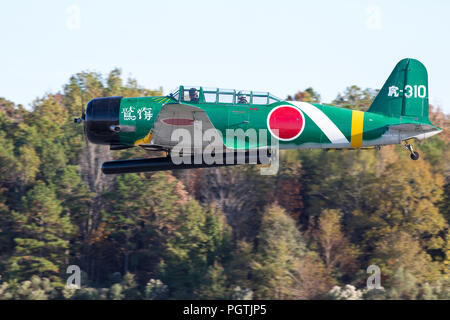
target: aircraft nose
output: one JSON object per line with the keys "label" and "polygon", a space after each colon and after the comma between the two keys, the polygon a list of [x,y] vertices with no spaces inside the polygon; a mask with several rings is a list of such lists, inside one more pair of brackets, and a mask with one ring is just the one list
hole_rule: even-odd
{"label": "aircraft nose", "polygon": [[107,145],[119,143],[119,133],[113,129],[119,125],[119,120],[120,104],[122,97],[108,97],[104,98],[97,98],[93,99],[87,103],[84,122],[84,131],[89,141],[96,144],[102,144]]}

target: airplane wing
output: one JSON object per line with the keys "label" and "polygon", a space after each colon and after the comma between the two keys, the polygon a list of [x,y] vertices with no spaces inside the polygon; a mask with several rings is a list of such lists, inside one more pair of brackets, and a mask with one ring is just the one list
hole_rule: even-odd
{"label": "airplane wing", "polygon": [[[208,145],[213,146],[220,149],[225,148],[222,137],[219,131],[214,127],[205,111],[195,106],[183,104],[168,104],[163,107],[155,121],[152,131],[152,137],[151,144],[162,146],[168,148],[172,148],[176,145],[190,147],[194,146],[191,152],[196,152],[196,149],[202,149]],[[208,141],[203,141],[203,137],[206,131],[215,137]]]}

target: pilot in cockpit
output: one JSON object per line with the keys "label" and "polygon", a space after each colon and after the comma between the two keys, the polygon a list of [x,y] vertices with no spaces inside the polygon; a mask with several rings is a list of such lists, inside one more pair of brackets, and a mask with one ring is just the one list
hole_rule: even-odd
{"label": "pilot in cockpit", "polygon": [[238,103],[247,104],[248,102],[246,97],[243,93],[242,95],[242,92],[239,92],[237,96],[238,96]]}
{"label": "pilot in cockpit", "polygon": [[199,100],[199,98],[197,90],[195,88],[191,88],[189,91],[189,97],[191,102],[198,102]]}

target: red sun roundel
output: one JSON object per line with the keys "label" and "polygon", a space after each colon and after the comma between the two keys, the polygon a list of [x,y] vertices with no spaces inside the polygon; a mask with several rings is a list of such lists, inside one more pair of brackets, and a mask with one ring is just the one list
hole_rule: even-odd
{"label": "red sun roundel", "polygon": [[305,119],[303,113],[297,108],[293,106],[286,105],[282,105],[275,108],[269,113],[267,120],[267,125],[269,130],[273,136],[280,140],[284,141],[288,141],[296,139],[302,132],[304,128],[305,123]]}

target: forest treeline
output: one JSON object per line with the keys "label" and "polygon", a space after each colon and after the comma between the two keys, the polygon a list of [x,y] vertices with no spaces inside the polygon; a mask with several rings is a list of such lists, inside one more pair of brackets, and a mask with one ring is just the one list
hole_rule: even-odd
{"label": "forest treeline", "polygon": [[[449,116],[434,107],[430,116],[433,124],[445,129],[443,133],[415,145],[421,155],[420,161],[410,161],[408,152],[399,146],[355,151],[294,150],[281,152],[280,172],[272,176],[259,175],[259,166],[244,166],[165,172],[103,176],[99,168],[104,160],[147,156],[143,150],[110,151],[108,147],[85,143],[81,126],[72,121],[91,98],[105,96],[143,96],[162,95],[162,90],[144,90],[134,79],[123,80],[119,69],[104,76],[89,71],[73,75],[59,93],[46,95],[34,101],[31,110],[0,97],[0,299],[449,299],[450,271],[449,201],[450,151]],[[343,107],[366,110],[378,91],[350,86],[330,103]],[[376,264],[381,270],[381,289],[366,289],[367,267]],[[66,286],[68,265],[78,265],[82,270],[81,289]],[[310,88],[287,98],[312,102],[321,102],[320,95]]]}

